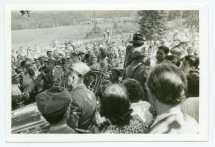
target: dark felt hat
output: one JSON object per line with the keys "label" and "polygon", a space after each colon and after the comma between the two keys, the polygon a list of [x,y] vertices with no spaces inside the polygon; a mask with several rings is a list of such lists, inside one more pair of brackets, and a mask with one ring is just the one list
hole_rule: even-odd
{"label": "dark felt hat", "polygon": [[145,40],[144,39],[143,35],[139,33],[137,33],[133,35],[133,40],[128,42],[135,44],[144,43]]}

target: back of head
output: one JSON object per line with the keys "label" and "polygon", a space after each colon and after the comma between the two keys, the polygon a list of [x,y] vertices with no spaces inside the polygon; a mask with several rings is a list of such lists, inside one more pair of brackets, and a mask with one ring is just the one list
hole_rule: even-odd
{"label": "back of head", "polygon": [[165,61],[169,61],[174,64],[178,67],[180,66],[181,62],[180,63],[180,58],[178,56],[174,55],[169,55],[165,57]]}
{"label": "back of head", "polygon": [[190,66],[194,66],[196,70],[197,68],[198,70],[199,62],[199,58],[194,55],[187,55],[186,57],[185,55],[185,60],[187,60],[189,62]]}
{"label": "back of head", "polygon": [[105,117],[110,120],[113,124],[113,125],[117,125],[121,126],[125,124],[128,124],[130,117],[130,115],[131,113],[129,100],[126,88],[121,84],[114,84],[109,86],[105,89],[101,102],[101,115]]}
{"label": "back of head", "polygon": [[138,81],[134,79],[129,78],[124,80],[123,79],[122,83],[126,88],[128,92],[129,99],[131,103],[141,101],[139,100],[143,100],[144,91],[142,86],[141,85]]}
{"label": "back of head", "polygon": [[186,78],[184,74],[178,67],[173,64],[161,63],[152,68],[147,80],[146,84],[152,95],[159,101],[165,104],[174,106],[175,105],[180,104],[181,100],[185,98],[185,92],[187,83]]}
{"label": "back of head", "polygon": [[168,55],[169,51],[169,48],[165,46],[161,46],[157,48],[160,50],[163,50],[166,55]]}
{"label": "back of head", "polygon": [[49,123],[53,125],[56,124],[64,119],[65,115],[65,114],[67,111],[67,109],[71,101],[71,98],[70,93],[64,88],[55,86],[41,93],[36,96],[36,100],[37,106],[39,110],[43,116]]}

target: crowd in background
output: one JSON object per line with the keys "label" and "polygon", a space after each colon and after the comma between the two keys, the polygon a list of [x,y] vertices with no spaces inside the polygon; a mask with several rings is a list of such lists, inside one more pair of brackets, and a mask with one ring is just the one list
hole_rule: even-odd
{"label": "crowd in background", "polygon": [[[187,40],[185,41],[175,37],[171,41],[166,39],[146,41],[140,33],[134,33],[131,41],[127,40],[106,38],[102,41],[88,43],[84,43],[80,41],[66,41],[62,44],[57,41],[52,41],[49,48],[44,49],[34,46],[21,47],[16,50],[12,50],[12,59],[11,63],[12,75],[12,110],[18,109],[36,101],[39,110],[44,118],[50,123],[50,133],[122,133],[126,134],[133,133],[198,133],[199,110],[199,55],[198,40],[191,41]],[[97,93],[94,92],[86,87],[86,76],[89,71],[100,71],[105,75]]]}

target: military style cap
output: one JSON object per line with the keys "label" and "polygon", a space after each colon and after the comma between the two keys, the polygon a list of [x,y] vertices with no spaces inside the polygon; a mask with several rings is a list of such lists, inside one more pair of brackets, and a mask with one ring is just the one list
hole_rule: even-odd
{"label": "military style cap", "polygon": [[53,87],[41,93],[36,96],[36,100],[37,106],[39,110],[43,116],[50,117],[55,116],[61,114],[66,111],[72,99],[71,98],[70,94],[66,89],[62,87],[56,87],[58,86],[54,87]]}
{"label": "military style cap", "polygon": [[70,64],[69,68],[76,71],[77,72],[83,76],[87,74],[90,70],[90,69],[85,63],[81,62],[78,62]]}

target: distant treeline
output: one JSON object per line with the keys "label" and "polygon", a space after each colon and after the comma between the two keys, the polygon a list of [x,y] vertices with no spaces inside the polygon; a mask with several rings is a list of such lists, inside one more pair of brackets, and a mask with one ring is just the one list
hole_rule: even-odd
{"label": "distant treeline", "polygon": [[[39,28],[47,28],[61,26],[75,25],[80,23],[81,22],[91,21],[94,17],[94,11],[30,11],[30,15],[23,15],[18,11],[13,11],[11,15],[12,19],[11,22],[11,26],[12,30],[32,29]],[[137,16],[137,11],[107,11],[103,10],[105,11],[95,11],[95,14],[96,18],[104,18],[123,17],[133,17]]]}

